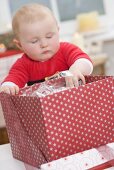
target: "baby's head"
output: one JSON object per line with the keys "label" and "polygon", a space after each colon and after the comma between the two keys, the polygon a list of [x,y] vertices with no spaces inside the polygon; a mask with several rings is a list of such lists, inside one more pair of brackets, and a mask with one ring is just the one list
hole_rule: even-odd
{"label": "baby's head", "polygon": [[[12,28],[16,37],[15,42],[19,48],[25,52],[31,59],[36,60],[43,61],[47,60],[52,57],[51,56],[49,57],[48,55],[49,51],[52,56],[56,53],[59,48],[59,32],[57,23],[55,18],[52,12],[48,7],[35,3],[33,4],[29,4],[22,7],[16,12],[13,18],[12,23]],[[44,54],[48,56],[47,59],[44,57],[43,56]],[[39,55],[42,53],[41,57],[37,57]],[[52,50],[52,55],[51,53]],[[45,47],[45,51],[44,49]]]}
{"label": "baby's head", "polygon": [[12,26],[15,36],[18,37],[20,29],[21,24],[26,23],[33,23],[37,21],[41,21],[47,17],[53,17],[53,19],[55,19],[53,14],[49,8],[45,6],[35,3],[31,4],[25,5],[18,10],[13,17],[12,24]]}

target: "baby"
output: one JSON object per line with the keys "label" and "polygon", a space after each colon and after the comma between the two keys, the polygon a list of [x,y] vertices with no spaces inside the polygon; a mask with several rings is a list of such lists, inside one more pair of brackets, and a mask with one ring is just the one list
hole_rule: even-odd
{"label": "baby", "polygon": [[45,77],[51,76],[57,72],[62,71],[69,70],[73,76],[66,77],[66,85],[71,87],[78,86],[78,80],[82,80],[83,84],[85,84],[85,80],[84,75],[88,75],[92,73],[93,67],[92,63],[88,55],[84,53],[81,49],[74,45],[67,42],[59,42],[59,28],[55,18],[53,14],[49,8],[39,4],[35,3],[33,4],[29,4],[22,7],[16,12],[13,18],[12,22],[12,26],[15,36],[14,42],[17,46],[23,53],[22,57],[17,60],[11,68],[8,75],[1,84],[0,88],[0,92],[8,93],[13,95],[18,93],[20,88],[24,87],[26,84],[31,85],[38,82],[45,80]]}

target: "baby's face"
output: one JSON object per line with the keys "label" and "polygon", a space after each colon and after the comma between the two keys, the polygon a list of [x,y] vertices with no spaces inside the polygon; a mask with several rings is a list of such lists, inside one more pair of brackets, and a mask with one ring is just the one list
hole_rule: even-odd
{"label": "baby's face", "polygon": [[56,22],[53,18],[53,17],[48,17],[44,19],[43,18],[40,22],[39,20],[35,22],[31,23],[27,23],[27,22],[21,24],[19,28],[19,38],[21,46],[23,50],[29,57],[30,58],[36,61],[45,61],[49,59],[58,51],[59,47],[59,31]]}

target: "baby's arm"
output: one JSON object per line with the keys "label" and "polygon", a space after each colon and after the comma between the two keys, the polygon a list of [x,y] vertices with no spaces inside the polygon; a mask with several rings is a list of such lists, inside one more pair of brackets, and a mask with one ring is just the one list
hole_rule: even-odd
{"label": "baby's arm", "polygon": [[11,82],[4,82],[0,87],[0,92],[3,92],[14,95],[17,94],[18,94],[19,90],[19,88],[15,83]]}
{"label": "baby's arm", "polygon": [[66,78],[66,86],[74,87],[74,86],[78,87],[79,85],[78,81],[81,79],[84,85],[85,83],[85,79],[84,75],[89,75],[91,74],[93,70],[93,66],[91,62],[87,59],[83,58],[81,58],[77,60],[73,63],[69,69],[70,72],[72,73],[73,77],[70,77]]}

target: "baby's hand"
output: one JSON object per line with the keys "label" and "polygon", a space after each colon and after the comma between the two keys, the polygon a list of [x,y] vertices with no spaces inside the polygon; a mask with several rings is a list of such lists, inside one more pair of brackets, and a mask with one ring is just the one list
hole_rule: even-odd
{"label": "baby's hand", "polygon": [[14,95],[17,94],[18,94],[19,90],[19,87],[16,85],[11,86],[5,85],[1,85],[0,88],[0,92],[3,92]]}
{"label": "baby's hand", "polygon": [[84,83],[85,85],[85,78],[83,74],[78,70],[74,69],[76,70],[68,70],[71,72],[72,76],[65,77],[66,85],[68,87],[77,87],[81,84],[79,84],[79,80],[81,80],[83,85]]}

